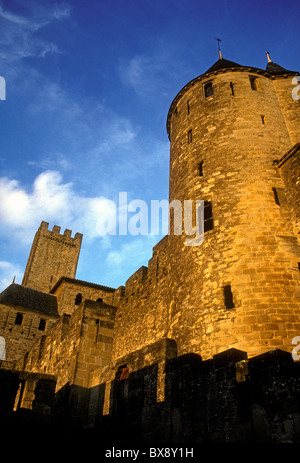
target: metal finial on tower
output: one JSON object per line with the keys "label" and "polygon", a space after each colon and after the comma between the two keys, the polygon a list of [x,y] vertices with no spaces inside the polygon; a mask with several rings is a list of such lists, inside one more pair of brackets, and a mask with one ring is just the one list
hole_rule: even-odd
{"label": "metal finial on tower", "polygon": [[214,39],[217,40],[218,45],[219,59],[222,59],[222,56],[220,46],[221,39],[217,38]]}
{"label": "metal finial on tower", "polygon": [[271,58],[270,57],[270,53],[267,51],[266,53],[268,61],[268,62],[272,62]]}

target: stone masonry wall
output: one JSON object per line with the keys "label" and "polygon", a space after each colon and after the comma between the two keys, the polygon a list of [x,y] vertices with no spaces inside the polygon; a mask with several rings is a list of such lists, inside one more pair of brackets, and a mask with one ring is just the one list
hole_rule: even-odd
{"label": "stone masonry wall", "polygon": [[112,341],[112,337],[114,322],[115,308],[102,303],[90,301],[86,301],[76,309],[72,315],[64,314],[56,323],[47,334],[44,336],[33,346],[24,359],[17,364],[17,368],[22,370],[55,375],[57,379],[56,392],[67,384],[74,385],[84,388],[88,386],[90,372],[101,365],[109,364],[111,357]]}
{"label": "stone masonry wall", "polygon": [[292,95],[292,91],[295,87],[295,84],[293,84],[293,76],[287,75],[283,77],[278,77],[273,80],[274,85],[278,98],[282,113],[283,114],[292,145],[299,143],[300,139],[299,135],[300,131],[300,120],[299,116],[300,108],[300,100],[295,100]]}
{"label": "stone masonry wall", "polygon": [[119,300],[116,318],[113,352],[113,362],[117,361],[118,358],[123,356],[148,344],[150,344],[166,336],[168,325],[168,301],[170,292],[172,292],[172,281],[169,280],[169,271],[170,264],[168,260],[168,235],[153,248],[153,255],[148,264],[148,267],[142,267],[130,277],[126,283],[124,294]]}
{"label": "stone masonry wall", "polygon": [[300,143],[298,143],[276,164],[279,170],[285,186],[287,199],[291,212],[292,210],[291,218],[294,224],[295,230],[295,234],[300,238]]}
{"label": "stone masonry wall", "polygon": [[290,354],[278,349],[249,359],[245,352],[233,349],[222,352],[205,361],[197,354],[176,355],[176,343],[169,339],[164,339],[120,359],[120,367],[117,363],[111,381],[104,383],[97,369],[91,377],[87,426],[95,428],[105,443],[114,442],[133,442],[195,443],[285,443],[300,442],[299,380],[300,376],[299,362],[294,362]]}
{"label": "stone masonry wall", "polygon": [[61,283],[53,288],[52,287],[51,293],[57,297],[58,307],[59,314],[63,313],[72,314],[76,308],[79,304],[75,304],[76,298],[79,293],[82,297],[82,301],[87,299],[96,301],[99,299],[108,304],[112,304],[115,289],[111,288],[102,287],[99,285],[95,285],[83,282],[79,280],[66,279],[62,279]]}
{"label": "stone masonry wall", "polygon": [[[4,337],[6,344],[6,359],[9,359],[12,364],[24,356],[26,352],[30,349],[37,340],[46,333],[57,320],[57,318],[41,313],[39,313],[20,307],[3,304],[0,304],[0,336]],[[22,324],[16,324],[16,318],[18,313],[22,313],[23,317]],[[41,319],[45,320],[45,330],[39,330]]]}

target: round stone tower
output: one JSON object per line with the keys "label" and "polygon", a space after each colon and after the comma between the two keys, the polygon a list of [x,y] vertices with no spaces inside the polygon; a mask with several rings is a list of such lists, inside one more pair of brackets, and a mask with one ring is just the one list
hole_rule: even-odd
{"label": "round stone tower", "polygon": [[[170,141],[170,200],[204,200],[204,242],[198,246],[186,246],[186,236],[170,236],[169,242],[170,282],[170,298],[168,306],[168,329],[167,336],[176,340],[179,354],[194,351],[204,359],[232,347],[247,351],[249,357],[277,348],[292,351],[293,338],[300,335],[300,298],[299,290],[300,246],[291,209],[293,201],[280,174],[278,163],[300,139],[300,101],[292,98],[293,78],[299,73],[286,70],[271,61],[268,54],[268,64],[265,70],[240,65],[222,58],[204,73],[187,84],[177,95],[171,105],[167,120],[167,128]],[[298,160],[295,164],[299,166],[299,151],[294,149]],[[299,190],[299,182],[292,191]]]}

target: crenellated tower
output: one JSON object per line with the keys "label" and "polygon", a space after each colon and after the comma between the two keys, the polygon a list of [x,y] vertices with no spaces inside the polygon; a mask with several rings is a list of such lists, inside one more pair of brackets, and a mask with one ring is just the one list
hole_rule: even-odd
{"label": "crenellated tower", "polygon": [[49,292],[50,288],[57,282],[59,278],[63,276],[73,278],[75,277],[82,239],[82,234],[76,233],[74,237],[71,237],[72,231],[67,229],[61,235],[59,226],[54,225],[52,231],[48,230],[49,223],[43,221],[36,233],[32,246],[27,264],[24,274],[22,285],[31,287],[40,291]]}

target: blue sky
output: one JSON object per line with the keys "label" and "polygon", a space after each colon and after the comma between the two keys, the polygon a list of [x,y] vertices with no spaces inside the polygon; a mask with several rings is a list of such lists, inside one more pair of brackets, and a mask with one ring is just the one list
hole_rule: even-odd
{"label": "blue sky", "polygon": [[97,225],[99,214],[111,213],[111,200],[118,204],[118,192],[127,192],[128,200],[140,199],[146,201],[168,199],[169,145],[165,125],[169,106],[178,92],[187,82],[206,71],[218,58],[216,37],[220,37],[223,57],[239,63],[264,69],[267,63],[265,52],[270,51],[272,60],[290,70],[299,70],[300,8],[298,1],[260,1],[144,0],[53,1],[47,0],[0,0],[0,75],[6,80],[6,100],[0,103],[0,290],[16,278],[16,283],[21,282],[34,234],[42,220],[77,232],[81,232],[84,236],[76,278],[116,287],[123,284],[131,274],[151,258],[153,245],[159,240],[160,236],[99,236]]}

